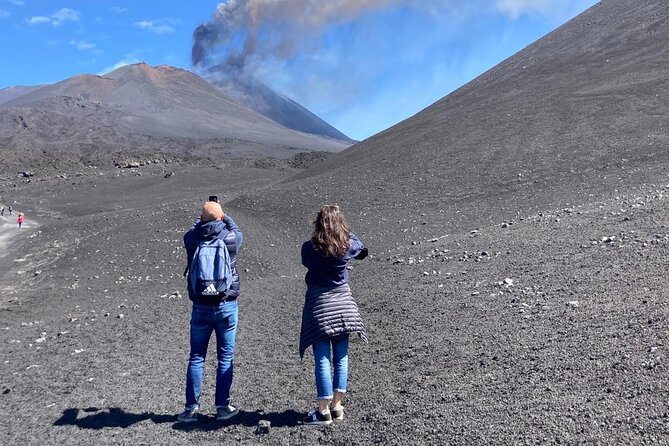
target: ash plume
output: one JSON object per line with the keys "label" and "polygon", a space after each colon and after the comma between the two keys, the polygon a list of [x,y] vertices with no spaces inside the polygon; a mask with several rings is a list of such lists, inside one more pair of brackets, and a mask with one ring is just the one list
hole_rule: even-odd
{"label": "ash plume", "polygon": [[211,20],[197,27],[193,36],[192,63],[195,68],[210,69],[216,66],[215,71],[226,71],[228,75],[242,74],[251,70],[254,60],[267,58],[286,59],[296,54],[306,41],[316,38],[327,25],[350,22],[367,12],[415,2],[417,0],[332,0],[325,2],[321,0],[228,0],[219,4]]}

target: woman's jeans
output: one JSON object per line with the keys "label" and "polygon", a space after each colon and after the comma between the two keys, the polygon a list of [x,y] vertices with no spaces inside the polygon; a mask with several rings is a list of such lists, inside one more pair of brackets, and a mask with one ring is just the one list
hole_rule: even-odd
{"label": "woman's jeans", "polygon": [[[319,400],[326,399],[332,399],[333,395],[333,387],[335,392],[345,393],[347,385],[348,365],[348,357],[349,335],[344,335],[316,342],[313,346],[314,359],[315,363],[315,378],[317,390],[317,396]],[[332,365],[334,369],[334,380],[331,373],[331,346],[332,348]]]}
{"label": "woman's jeans", "polygon": [[238,317],[238,304],[236,300],[231,301],[224,301],[217,305],[211,305],[193,304],[192,315],[190,325],[190,354],[187,372],[186,397],[186,409],[198,408],[201,391],[204,367],[207,349],[212,332],[216,332],[218,364],[217,368],[215,402],[216,407],[224,407],[230,404],[230,394],[233,378],[233,358]]}

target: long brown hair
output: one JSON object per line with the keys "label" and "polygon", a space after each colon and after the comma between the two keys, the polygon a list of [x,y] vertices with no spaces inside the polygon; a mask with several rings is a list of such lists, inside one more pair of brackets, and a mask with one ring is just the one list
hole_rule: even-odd
{"label": "long brown hair", "polygon": [[342,212],[340,211],[339,206],[335,205],[323,205],[313,223],[314,229],[311,240],[315,248],[321,253],[326,256],[342,257],[347,252],[350,247],[350,232],[349,227]]}

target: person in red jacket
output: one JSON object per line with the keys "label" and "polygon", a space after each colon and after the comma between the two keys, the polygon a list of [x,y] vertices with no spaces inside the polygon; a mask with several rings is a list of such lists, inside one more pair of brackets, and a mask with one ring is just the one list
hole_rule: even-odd
{"label": "person in red jacket", "polygon": [[23,213],[19,213],[17,221],[18,227],[20,229],[23,223],[25,218],[24,217]]}

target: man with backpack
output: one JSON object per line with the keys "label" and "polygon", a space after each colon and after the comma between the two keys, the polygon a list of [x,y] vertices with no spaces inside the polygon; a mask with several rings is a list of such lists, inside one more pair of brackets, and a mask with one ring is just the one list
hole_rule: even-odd
{"label": "man with backpack", "polygon": [[192,422],[197,421],[203,374],[207,348],[212,332],[216,333],[218,362],[216,380],[215,403],[218,421],[230,419],[238,413],[238,409],[230,404],[231,398],[230,393],[233,377],[233,359],[238,316],[237,299],[239,295],[240,283],[236,263],[237,254],[243,240],[243,234],[230,216],[224,214],[219,203],[209,200],[204,206],[200,217],[184,236],[184,244],[186,249],[188,262],[185,274],[187,276],[189,297],[193,302],[192,314],[190,324],[190,352],[187,373],[185,410],[177,417],[179,422]]}

